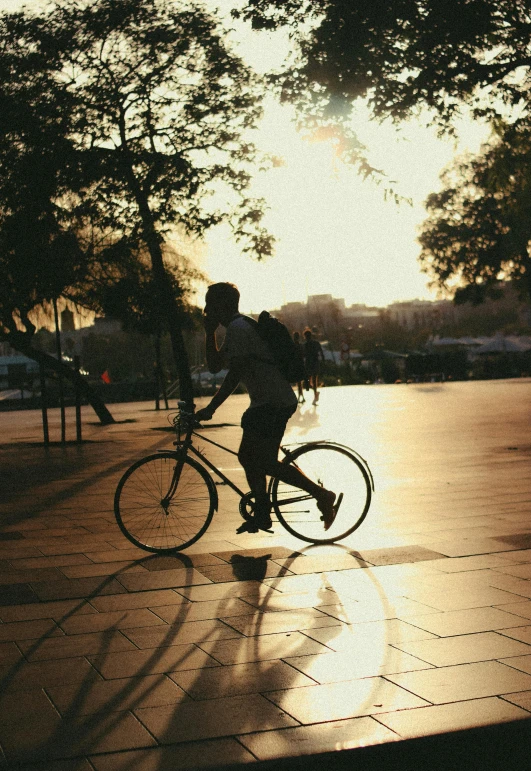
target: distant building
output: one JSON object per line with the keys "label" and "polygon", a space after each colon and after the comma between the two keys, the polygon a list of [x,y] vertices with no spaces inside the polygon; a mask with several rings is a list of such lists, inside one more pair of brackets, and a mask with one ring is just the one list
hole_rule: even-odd
{"label": "distant building", "polygon": [[456,308],[450,300],[430,301],[416,299],[411,301],[391,303],[385,310],[385,316],[391,321],[410,330],[421,329],[437,329],[446,324],[453,323],[456,319]]}

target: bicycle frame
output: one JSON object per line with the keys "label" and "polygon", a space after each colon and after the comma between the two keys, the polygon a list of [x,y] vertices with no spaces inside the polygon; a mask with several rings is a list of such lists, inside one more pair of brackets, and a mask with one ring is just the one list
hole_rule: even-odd
{"label": "bicycle frame", "polygon": [[[201,434],[197,433],[194,429],[192,416],[191,415],[189,421],[186,431],[186,437],[183,441],[179,440],[173,443],[177,446],[176,452],[181,456],[176,466],[168,492],[161,503],[164,506],[169,504],[177,488],[184,462],[184,460],[189,453],[198,458],[201,462],[204,465],[242,498],[248,494],[243,491],[198,449],[193,444],[193,438],[194,436],[211,444],[223,450],[228,453],[237,457],[238,453],[223,445]],[[307,493],[304,493],[282,501],[284,505],[309,500],[313,497]],[[290,454],[288,450],[281,446],[280,449],[286,457]],[[271,478],[269,486],[271,486],[272,480]]]}

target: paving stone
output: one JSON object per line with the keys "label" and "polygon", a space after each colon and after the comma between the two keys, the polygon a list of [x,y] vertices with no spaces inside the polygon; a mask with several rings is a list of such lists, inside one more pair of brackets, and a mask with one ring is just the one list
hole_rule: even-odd
{"label": "paving stone", "polygon": [[[432,564],[440,570],[449,573],[466,572],[507,565],[508,561],[508,555],[500,554],[488,554],[466,557],[449,558],[443,559]],[[510,557],[511,561],[515,559],[515,552],[511,552]]]}
{"label": "paving stone", "polygon": [[30,691],[18,691],[15,697],[12,692],[3,693],[0,697],[0,724],[5,725],[13,725],[25,719],[30,715],[45,720],[50,716],[54,717],[58,714],[43,689],[34,689]]}
{"label": "paving stone", "polygon": [[67,659],[26,663],[19,667],[15,667],[9,672],[3,674],[1,686],[4,691],[16,691],[45,688],[53,685],[69,683],[77,683],[85,685],[96,679],[101,679],[86,659],[80,657]]}
{"label": "paving stone", "polygon": [[128,547],[123,549],[109,548],[109,544],[106,544],[107,548],[101,547],[100,551],[90,551],[90,560],[94,563],[107,563],[119,561],[140,560],[145,559],[146,555],[145,550],[129,545]]}
{"label": "paving stone", "polygon": [[197,602],[250,596],[260,598],[267,598],[275,594],[275,590],[267,586],[261,584],[255,581],[242,581],[238,582],[214,584],[203,586],[195,586],[185,589],[183,588],[175,590],[185,598],[193,602]]}
{"label": "paving stone", "polygon": [[289,611],[310,608],[320,608],[324,605],[330,604],[330,601],[338,597],[333,592],[325,592],[329,597],[323,597],[323,592],[312,592],[293,594],[288,594],[276,592],[268,598],[264,599],[250,597],[252,596],[245,597],[245,603],[263,612]]}
{"label": "paving stone", "polygon": [[89,716],[75,720],[62,720],[59,716],[45,720],[32,720],[22,721],[14,726],[5,727],[0,724],[0,742],[9,761],[42,760],[83,755],[92,753],[116,751],[138,747],[148,747],[156,744],[154,739],[130,712],[112,714],[107,716]]}
{"label": "paving stone", "polygon": [[419,641],[396,642],[395,646],[436,666],[440,667],[505,658],[505,657],[531,654],[531,647],[502,635],[494,632],[487,632]]}
{"label": "paving stone", "polygon": [[[529,717],[528,713],[511,705],[499,698],[485,698],[448,704],[425,707],[416,709],[378,715],[377,720],[387,726],[403,738],[413,738],[442,733],[515,720]],[[514,694],[511,698],[518,697]]]}
{"label": "paving stone", "polygon": [[0,644],[0,667],[4,667],[20,660],[21,656],[21,652],[17,646],[14,642],[4,642]]}
{"label": "paving stone", "polygon": [[512,667],[520,671],[525,672],[528,674],[531,674],[531,646],[529,651],[526,655],[518,656],[513,656],[510,658],[506,658],[500,659],[500,662]]}
{"label": "paving stone", "polygon": [[239,736],[238,740],[260,760],[272,760],[282,757],[298,757],[302,755],[323,753],[392,741],[396,739],[396,734],[387,729],[371,717],[361,717],[322,724],[289,728]]}
{"label": "paving stone", "polygon": [[276,659],[283,659],[288,656],[317,654],[328,651],[326,647],[298,632],[292,632],[283,634],[271,634],[254,637],[231,640],[209,641],[198,643],[200,648],[212,656],[222,664],[235,664]]}
{"label": "paving stone", "polygon": [[520,602],[505,604],[498,606],[498,609],[507,612],[511,613],[526,619],[531,619],[531,601],[527,601],[523,602]]}
{"label": "paving stone", "polygon": [[364,646],[360,648],[343,652],[306,656],[287,657],[283,660],[319,683],[332,683],[399,672],[403,672],[431,668],[432,665],[416,657],[401,652],[387,645],[368,648]]}
{"label": "paving stone", "polygon": [[453,591],[443,590],[435,590],[431,588],[408,590],[406,595],[410,598],[439,610],[457,610],[498,605],[510,602],[513,596],[509,593],[493,587],[487,587],[479,589],[471,588],[464,593],[460,588]]}
{"label": "paving stone", "polygon": [[0,544],[0,559],[5,559],[9,560],[19,558],[28,558],[37,556],[38,557],[42,556],[42,554],[38,548],[34,546],[29,546],[24,542],[17,543],[10,543],[9,548],[3,547]]}
{"label": "paving stone", "polygon": [[241,633],[215,619],[214,620],[194,621],[169,625],[165,624],[155,628],[127,629],[124,633],[138,648],[143,649],[165,647],[178,644],[193,643],[198,643],[209,640],[221,640],[241,637]]}
{"label": "paving stone", "polygon": [[275,633],[287,632],[338,625],[339,621],[313,608],[299,611],[263,613],[257,611],[252,615],[234,617],[225,619],[225,623],[247,636],[252,636]]}
{"label": "paving stone", "polygon": [[289,572],[299,575],[330,571],[337,571],[351,569],[359,569],[370,565],[360,558],[354,556],[349,553],[342,553],[338,554],[326,554],[315,556],[302,556],[298,559],[274,560],[282,567],[289,568]]}
{"label": "paving stone", "polygon": [[505,567],[497,567],[496,571],[504,574],[513,576],[517,578],[521,578],[527,580],[531,578],[531,563],[525,563],[523,564],[513,565]]}
{"label": "paving stone", "polygon": [[308,677],[282,661],[264,661],[207,669],[200,672],[196,670],[190,671],[173,672],[169,674],[170,678],[179,685],[195,700],[210,699],[254,693],[264,693],[268,691],[289,688],[294,688],[314,684],[312,680]]}
{"label": "paving stone", "polygon": [[0,573],[0,585],[24,584],[36,581],[42,581],[53,580],[61,578],[61,573],[55,568],[42,568],[44,569],[21,570],[11,570]]}
{"label": "paving stone", "polygon": [[171,623],[206,620],[211,619],[219,619],[242,615],[248,615],[254,609],[251,605],[239,599],[230,599],[228,600],[215,600],[190,603],[190,602],[180,605],[176,603],[168,606],[157,607],[153,608],[153,612],[160,616],[166,623]]}
{"label": "paving stone", "polygon": [[505,552],[513,548],[516,550],[521,547],[516,545],[512,547],[496,539],[482,538],[471,541],[460,538],[453,541],[437,541],[429,543],[429,547],[437,551],[442,555],[449,557],[458,557],[471,556],[501,552]]}
{"label": "paving stone", "polygon": [[476,699],[531,689],[531,676],[494,661],[487,661],[399,674],[387,675],[387,679],[434,704]]}
{"label": "paving stone", "polygon": [[504,574],[491,571],[488,580],[490,585],[504,590],[515,595],[515,601],[517,601],[521,598],[531,598],[531,581]]}
{"label": "paving stone", "polygon": [[273,560],[293,558],[301,555],[300,551],[294,551],[282,546],[265,547],[246,549],[236,549],[225,551],[215,551],[213,555],[219,558],[226,562],[230,562],[232,557],[236,554],[238,555],[257,558],[266,557]]}
{"label": "paving stone", "polygon": [[361,551],[361,558],[373,565],[390,565],[404,563],[411,563],[439,559],[443,556],[441,553],[421,546],[413,546],[411,547],[397,547],[385,549],[371,550],[365,550]]}
{"label": "paving stone", "polygon": [[515,546],[519,549],[529,549],[531,546],[531,533],[527,532],[528,533],[522,533],[511,535],[501,536],[496,539],[503,543],[511,546]]}
{"label": "paving stone", "polygon": [[200,568],[200,572],[214,583],[221,583],[231,581],[240,581],[253,580],[260,581],[264,578],[291,573],[287,569],[270,560],[259,561],[259,559],[244,556],[234,555],[235,562],[230,565],[204,566]]}
{"label": "paving stone", "polygon": [[104,595],[126,593],[125,587],[115,579],[97,578],[93,578],[71,579],[66,579],[57,581],[38,583],[32,585],[33,590],[41,600],[57,600],[62,599],[94,597]]}
{"label": "paving stone", "polygon": [[18,583],[0,586],[0,606],[8,606],[17,605],[23,603],[29,603],[34,602],[37,598],[36,594],[30,587],[25,584]]}
{"label": "paving stone", "polygon": [[47,691],[53,703],[57,709],[64,717],[86,715],[96,713],[108,713],[131,710],[141,707],[148,707],[170,705],[191,699],[176,683],[164,675],[153,675],[139,678],[131,678],[108,681],[93,681],[89,687],[81,692],[78,686],[59,686],[49,687]]}
{"label": "paving stone", "polygon": [[380,677],[373,677],[344,682],[285,690],[268,693],[268,698],[301,723],[307,724],[337,720],[423,706],[428,702]]}
{"label": "paving stone", "polygon": [[406,598],[396,598],[389,602],[382,603],[350,601],[348,600],[332,605],[321,604],[320,610],[341,622],[352,624],[383,620],[389,620],[397,618],[405,618],[422,614],[435,613],[436,609]]}
{"label": "paving stone", "polygon": [[[176,569],[186,567],[193,567],[197,569],[203,566],[212,566],[225,564],[222,559],[211,554],[205,553],[203,554],[197,554],[190,557],[187,554],[175,556],[164,556],[154,555],[141,563],[144,568],[150,571],[166,570],[171,569]],[[185,565],[182,558],[186,557],[187,562]]]}
{"label": "paving stone", "polygon": [[527,625],[529,626],[524,626],[511,628],[500,630],[500,634],[522,642],[527,643],[531,645],[531,625]]}
{"label": "paving stone", "polygon": [[45,636],[62,636],[63,633],[52,619],[38,619],[40,620],[24,621],[0,624],[0,641],[14,641],[38,638]]}
{"label": "paving stone", "polygon": [[17,764],[17,771],[93,771],[93,767],[86,758],[73,758],[73,759],[49,761],[42,763],[24,763],[21,765]]}
{"label": "paving stone", "polygon": [[484,631],[499,630],[519,625],[521,617],[493,608],[484,607],[462,610],[450,611],[443,613],[409,617],[407,622],[440,636],[450,636]]}
{"label": "paving stone", "polygon": [[[122,594],[114,596],[96,597],[91,599],[91,605],[97,610],[101,612],[108,612],[125,609],[146,608],[159,608],[159,606],[174,607],[178,610],[184,606],[190,605],[190,603],[171,589],[161,589],[141,592],[132,594]],[[157,615],[160,615],[157,610]]]}
{"label": "paving stone", "polygon": [[0,608],[0,618],[2,622],[19,621],[26,621],[47,618],[58,621],[71,615],[92,614],[96,612],[94,608],[87,602],[76,600],[68,600],[66,601],[46,602],[25,604],[18,606]]}
{"label": "paving stone", "polygon": [[199,753],[197,743],[180,743],[177,750],[172,746],[126,752],[115,753],[111,755],[99,755],[91,757],[91,761],[96,771],[157,771],[177,771],[181,769],[200,768],[236,763],[245,763],[254,762],[254,757],[238,742],[230,737],[216,740],[201,741]]}
{"label": "paving stone", "polygon": [[188,669],[199,669],[204,667],[219,666],[218,661],[201,650],[194,645],[175,645],[170,647],[145,650],[138,650],[104,654],[100,656],[88,656],[89,660],[105,679],[113,679],[142,676]]}
{"label": "paving stone", "polygon": [[155,737],[162,744],[226,736],[254,731],[285,727],[296,724],[294,720],[261,696],[255,694],[193,703],[183,703],[174,707],[162,707],[136,710],[135,714]]}
{"label": "paving stone", "polygon": [[531,712],[531,691],[524,691],[524,692],[505,695],[503,697],[504,700],[509,702],[530,712]]}
{"label": "paving stone", "polygon": [[148,571],[144,574],[121,574],[116,579],[129,591],[141,591],[154,589],[184,587],[211,583],[209,579],[195,569],[182,569],[180,570],[169,570],[150,572]]}
{"label": "paving stone", "polygon": [[114,651],[136,650],[134,644],[120,633],[121,632],[103,632],[87,634],[80,634],[58,638],[52,638],[40,641],[19,641],[18,645],[28,660],[33,661],[49,659],[65,659],[92,654],[101,654]]}
{"label": "paving stone", "polygon": [[137,627],[144,627],[162,625],[166,626],[165,622],[146,608],[139,609],[122,610],[71,617],[61,622],[61,627],[65,633],[74,635],[82,633],[94,632],[115,629],[127,629]]}
{"label": "paving stone", "polygon": [[68,578],[78,578],[96,576],[100,576],[121,575],[125,573],[145,573],[147,572],[143,566],[137,563],[128,561],[126,562],[98,563],[87,565],[76,565],[61,568],[61,573]]}

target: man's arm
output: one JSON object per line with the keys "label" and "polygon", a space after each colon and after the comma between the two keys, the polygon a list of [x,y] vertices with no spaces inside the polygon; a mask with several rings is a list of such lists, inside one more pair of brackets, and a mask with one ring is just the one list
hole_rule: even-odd
{"label": "man's arm", "polygon": [[210,372],[214,374],[218,373],[223,368],[224,362],[224,357],[221,349],[218,349],[216,341],[215,332],[218,325],[214,325],[206,320],[205,325],[206,353],[207,366]]}
{"label": "man's arm", "polygon": [[221,385],[208,406],[198,411],[195,416],[199,421],[211,419],[214,413],[233,392],[240,382],[245,363],[245,358],[231,360],[229,370]]}

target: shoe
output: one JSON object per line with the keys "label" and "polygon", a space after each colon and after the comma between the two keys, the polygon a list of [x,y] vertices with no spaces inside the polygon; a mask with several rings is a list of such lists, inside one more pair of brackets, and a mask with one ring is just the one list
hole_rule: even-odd
{"label": "shoe", "polygon": [[335,500],[334,504],[326,511],[322,513],[321,519],[324,523],[324,528],[326,532],[332,525],[336,517],[344,496],[344,494],[340,493]]}
{"label": "shoe", "polygon": [[271,518],[259,518],[254,517],[248,520],[247,520],[238,527],[236,531],[237,534],[247,533],[256,533],[260,530],[271,533],[273,532],[272,527],[272,522]]}

